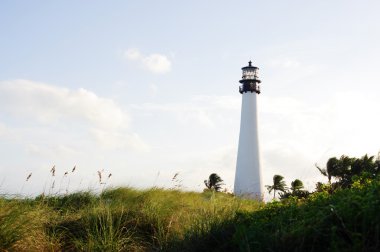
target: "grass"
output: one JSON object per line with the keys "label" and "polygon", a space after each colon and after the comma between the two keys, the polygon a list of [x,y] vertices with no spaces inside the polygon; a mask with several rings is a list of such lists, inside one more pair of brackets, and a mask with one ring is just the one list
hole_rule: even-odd
{"label": "grass", "polygon": [[348,189],[339,191],[331,195],[325,192],[312,194],[308,199],[302,200],[291,198],[285,201],[264,204],[256,201],[238,199],[229,194],[209,192],[200,193],[154,188],[147,190],[138,190],[131,188],[122,188],[108,189],[98,196],[88,192],[80,192],[62,196],[40,196],[33,199],[11,199],[0,196],[0,251],[380,251],[380,180],[374,180]]}
{"label": "grass", "polygon": [[137,190],[130,188],[117,188],[104,191],[101,195],[95,195],[88,192],[79,192],[63,196],[40,196],[33,199],[0,199],[0,251],[158,251],[162,250],[176,251],[187,246],[185,240],[190,245],[195,239],[203,237],[226,221],[234,219],[238,211],[245,209],[251,211],[258,209],[261,203],[253,201],[243,201],[226,194],[209,192],[201,193],[166,190],[155,188],[147,190]]}

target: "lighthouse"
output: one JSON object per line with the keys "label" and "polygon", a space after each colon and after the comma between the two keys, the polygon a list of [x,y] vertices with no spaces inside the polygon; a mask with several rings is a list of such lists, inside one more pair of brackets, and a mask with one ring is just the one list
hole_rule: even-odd
{"label": "lighthouse", "polygon": [[258,132],[257,109],[257,98],[260,93],[260,82],[258,75],[258,67],[252,66],[252,62],[250,60],[248,64],[249,65],[242,68],[242,78],[240,81],[239,91],[242,95],[241,118],[238,151],[235,177],[234,188],[234,194],[238,196],[255,199],[262,200],[263,198],[262,180],[261,175],[260,158]]}

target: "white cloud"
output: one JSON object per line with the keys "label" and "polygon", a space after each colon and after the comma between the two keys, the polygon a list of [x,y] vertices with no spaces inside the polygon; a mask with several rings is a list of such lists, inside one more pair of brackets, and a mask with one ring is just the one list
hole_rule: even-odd
{"label": "white cloud", "polygon": [[223,123],[223,124],[231,122],[231,118],[225,113],[230,113],[236,110],[240,109],[240,96],[219,96],[199,95],[191,98],[190,102],[172,103],[153,103],[135,104],[131,105],[131,109],[144,111],[151,114],[163,113],[166,114],[171,114],[175,115],[178,122],[184,125],[196,125],[208,128],[209,129],[215,128],[219,123]]}
{"label": "white cloud", "polygon": [[102,143],[102,147],[106,149],[120,149],[127,148],[146,152],[150,150],[150,147],[145,143],[142,140],[136,133],[122,132],[112,131],[97,129],[92,129],[91,132],[100,143]]}
{"label": "white cloud", "polygon": [[[72,90],[43,83],[26,80],[0,81],[0,110],[20,119],[24,125],[33,125],[33,123],[38,123],[50,132],[55,130],[59,127],[75,131],[79,131],[84,128],[88,132],[93,135],[95,140],[104,147],[124,147],[128,146],[133,148],[137,146],[136,141],[121,137],[118,140],[118,144],[111,145],[108,139],[100,137],[92,132],[103,132],[103,135],[133,135],[129,129],[130,116],[111,99],[100,97],[90,91],[81,88],[77,90]],[[138,137],[129,137],[133,139]],[[121,144],[122,140],[125,143]]]}
{"label": "white cloud", "polygon": [[171,67],[172,63],[166,55],[155,53],[148,55],[143,55],[139,50],[135,48],[131,48],[131,49],[126,50],[124,54],[125,58],[132,61],[137,61],[146,69],[152,72],[152,73],[161,74],[167,73],[171,71]]}
{"label": "white cloud", "polygon": [[144,58],[143,63],[147,68],[148,69],[154,73],[159,73],[157,74],[165,73],[169,72],[171,69],[171,63],[169,59],[164,55],[158,54],[152,54]]}
{"label": "white cloud", "polygon": [[2,110],[10,111],[11,113],[33,118],[39,121],[47,124],[58,121],[62,119],[80,119],[102,128],[119,128],[128,127],[129,121],[129,116],[110,99],[99,97],[92,92],[81,88],[77,90],[71,90],[43,83],[26,80],[16,80],[0,82],[0,103],[2,106]]}

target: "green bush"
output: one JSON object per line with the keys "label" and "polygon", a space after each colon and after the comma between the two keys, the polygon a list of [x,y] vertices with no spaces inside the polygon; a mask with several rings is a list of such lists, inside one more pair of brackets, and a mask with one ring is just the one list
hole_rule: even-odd
{"label": "green bush", "polygon": [[325,192],[313,194],[309,199],[301,201],[293,198],[287,201],[270,203],[260,210],[253,213],[239,213],[237,220],[237,224],[234,242],[239,245],[241,250],[260,251],[325,251],[329,250],[336,251],[375,251],[380,249],[380,203],[380,181],[373,181],[359,188],[340,190],[331,195]]}

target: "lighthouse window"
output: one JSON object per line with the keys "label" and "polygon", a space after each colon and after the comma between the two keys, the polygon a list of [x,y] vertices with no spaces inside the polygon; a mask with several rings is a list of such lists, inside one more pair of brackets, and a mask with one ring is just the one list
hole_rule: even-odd
{"label": "lighthouse window", "polygon": [[252,77],[252,71],[248,70],[244,70],[246,71],[243,71],[243,79],[251,79]]}
{"label": "lighthouse window", "polygon": [[258,78],[258,72],[257,68],[254,72],[254,77],[257,78]]}
{"label": "lighthouse window", "polygon": [[248,71],[247,73],[247,77],[250,79],[252,79],[253,75],[253,71]]}
{"label": "lighthouse window", "polygon": [[247,78],[248,72],[247,71],[243,71],[243,75],[242,78],[245,79]]}
{"label": "lighthouse window", "polygon": [[258,77],[258,72],[257,70],[259,69],[254,68],[252,69],[247,69],[243,70],[242,75],[242,79],[257,79]]}

